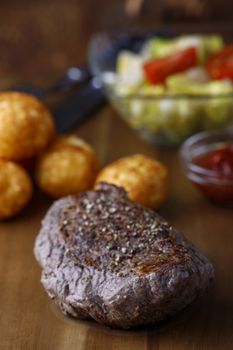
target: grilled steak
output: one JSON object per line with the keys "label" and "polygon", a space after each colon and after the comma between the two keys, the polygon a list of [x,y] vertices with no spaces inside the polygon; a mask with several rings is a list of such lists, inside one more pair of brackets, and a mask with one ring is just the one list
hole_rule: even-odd
{"label": "grilled steak", "polygon": [[205,256],[155,212],[131,202],[122,188],[102,183],[98,190],[85,192],[75,196],[70,196],[56,201],[49,210],[42,224],[42,228],[36,240],[35,247],[35,255],[43,270],[42,275],[42,282],[49,296],[55,300],[65,314],[84,319],[92,318],[98,322],[111,326],[121,328],[128,328],[143,325],[154,324],[188,305],[207,288],[213,276],[213,268]]}

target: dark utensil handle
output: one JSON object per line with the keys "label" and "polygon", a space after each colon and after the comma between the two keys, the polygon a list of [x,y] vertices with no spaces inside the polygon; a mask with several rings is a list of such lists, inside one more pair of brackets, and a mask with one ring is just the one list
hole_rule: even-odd
{"label": "dark utensil handle", "polygon": [[89,80],[92,76],[90,71],[88,67],[86,66],[85,66],[81,68],[76,67],[72,67],[67,70],[64,76],[60,79],[52,86],[47,89],[47,93],[53,93],[67,91],[71,89],[75,86]]}
{"label": "dark utensil handle", "polygon": [[106,101],[102,87],[96,84],[95,78],[86,83],[56,111],[55,110],[54,116],[57,132],[61,133],[71,131],[75,127],[79,126],[88,116],[102,106]]}
{"label": "dark utensil handle", "polygon": [[31,94],[35,96],[40,99],[42,99],[52,94],[71,90],[80,84],[91,79],[92,75],[88,67],[85,66],[81,68],[75,67],[68,68],[63,77],[50,86],[46,87],[41,87],[30,85],[18,85],[13,87],[7,90]]}

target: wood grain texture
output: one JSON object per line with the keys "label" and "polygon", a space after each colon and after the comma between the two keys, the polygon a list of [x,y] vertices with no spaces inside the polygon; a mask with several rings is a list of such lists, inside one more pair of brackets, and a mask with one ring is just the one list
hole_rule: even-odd
{"label": "wood grain texture", "polygon": [[[110,107],[106,107],[77,130],[77,134],[84,138],[93,145],[103,165],[120,157],[140,152],[160,159],[168,166],[170,178],[170,195],[168,201],[161,210],[161,214],[179,229],[203,251],[215,265],[216,279],[209,291],[191,306],[174,317],[156,327],[135,331],[116,331],[88,322],[80,322],[64,317],[48,298],[40,283],[40,269],[33,256],[34,241],[39,229],[41,220],[52,201],[40,193],[35,193],[33,200],[23,213],[11,220],[0,223],[0,350],[174,350],[231,350],[233,346],[233,281],[232,277],[233,255],[233,210],[229,208],[218,207],[207,201],[186,179],[182,173],[177,150],[160,150],[145,143],[117,117]],[[18,2],[12,0],[0,6],[0,49],[3,54],[0,59],[0,73],[3,78],[1,85],[24,80],[40,80],[45,83],[62,73],[67,66],[84,62],[88,38],[95,30],[104,29],[138,28],[139,22],[128,22],[118,14],[111,20],[106,14],[110,13],[110,9],[120,8],[120,3],[112,5],[105,9],[105,17],[101,10],[93,14],[91,1],[70,1],[69,5],[64,1],[56,1],[56,11],[53,17],[54,2],[36,1],[31,2],[23,0],[20,7]],[[201,26],[188,23],[176,23],[171,26],[177,33],[186,30],[197,31],[205,31],[220,30],[229,39],[233,37],[231,22],[219,22],[212,25],[203,22]],[[151,26],[151,22],[143,17],[141,22],[144,28]],[[108,1],[100,0],[97,5],[104,6]],[[55,30],[57,22],[63,26]],[[18,36],[14,37],[15,29]]]}
{"label": "wood grain texture", "polygon": [[177,156],[177,151],[160,151],[144,143],[118,118],[110,108],[108,106],[78,130],[78,134],[90,142],[96,149],[102,163],[104,164],[123,155],[140,152],[160,158],[168,166],[170,177],[170,196],[168,202],[161,210],[161,214],[178,228],[204,252],[214,264],[216,272],[216,280],[205,296],[176,316],[156,327],[139,331],[116,331],[88,322],[77,321],[64,317],[48,298],[40,283],[40,270],[33,256],[33,248],[34,240],[40,226],[40,221],[51,201],[39,193],[35,194],[32,204],[21,215],[14,219],[0,224],[0,302],[1,306],[0,321],[0,350],[13,349],[83,350],[101,350],[105,348],[121,350],[204,349],[216,350],[223,349],[232,349],[233,339],[233,287],[232,276],[233,254],[232,209],[219,207],[214,205],[203,198],[191,185],[182,174]]}

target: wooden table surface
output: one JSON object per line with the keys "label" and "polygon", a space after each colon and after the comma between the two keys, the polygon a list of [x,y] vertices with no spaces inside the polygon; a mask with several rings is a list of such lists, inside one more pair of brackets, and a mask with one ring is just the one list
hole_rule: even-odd
{"label": "wooden table surface", "polygon": [[[125,125],[109,106],[106,106],[77,130],[77,134],[92,144],[96,150],[99,158],[103,165],[122,156],[140,152],[160,159],[168,166],[170,181],[170,191],[169,200],[160,211],[163,216],[180,230],[204,252],[213,263],[216,271],[216,278],[208,292],[199,300],[173,318],[164,322],[158,326],[137,331],[116,331],[88,322],[75,321],[63,316],[48,298],[40,283],[40,269],[33,256],[34,241],[40,227],[40,222],[52,201],[39,192],[35,193],[33,200],[21,215],[11,220],[0,223],[0,350],[103,350],[151,350],[194,349],[227,350],[233,349],[233,280],[232,276],[233,258],[233,209],[219,207],[207,201],[186,179],[182,173],[178,157],[178,150],[160,150],[147,144]],[[14,81],[52,79],[64,70],[67,66],[84,61],[87,40],[92,32],[100,27],[93,25],[90,14],[83,4],[82,12],[76,2],[71,2],[69,10],[64,11],[65,2],[59,1],[56,8],[57,19],[63,18],[65,34],[60,39],[60,46],[57,37],[52,40],[52,31],[55,27],[56,18],[52,18],[51,31],[44,35],[43,23],[38,18],[45,13],[45,2],[36,1],[34,9],[30,4],[24,12],[15,1],[10,1],[14,11],[6,22],[5,18],[10,12],[9,3],[2,5],[0,19],[2,30],[0,36],[0,47],[2,52],[6,44],[2,39],[3,33],[14,32],[14,28],[8,29],[9,20],[23,30],[18,33],[19,38],[25,28],[31,27],[35,30],[28,33],[28,39],[23,41],[23,51],[18,41],[17,48],[13,45],[15,38],[13,34],[8,36],[9,51],[0,59],[0,72],[4,83]],[[212,29],[221,28],[228,38],[232,37],[231,24],[218,23]],[[36,40],[43,38],[39,48],[30,41],[32,37]],[[211,31],[211,25],[203,23],[202,28],[207,31]],[[184,28],[184,24],[176,24],[176,28]],[[41,25],[33,26],[36,18]],[[67,42],[68,32],[71,36],[70,43]],[[74,49],[74,43],[77,38],[77,50]],[[23,58],[28,60],[28,69]],[[44,51],[45,58],[41,52],[41,47]],[[18,62],[12,55],[19,57]],[[30,24],[24,18],[30,18]],[[108,18],[108,26],[112,25]],[[49,50],[50,42],[53,49]],[[85,17],[90,20],[85,22]]]}

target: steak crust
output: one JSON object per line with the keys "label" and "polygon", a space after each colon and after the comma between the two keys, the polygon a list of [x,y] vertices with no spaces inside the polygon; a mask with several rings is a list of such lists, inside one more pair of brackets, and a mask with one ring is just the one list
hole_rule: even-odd
{"label": "steak crust", "polygon": [[171,315],[188,305],[208,287],[214,275],[213,267],[204,255],[154,211],[131,202],[123,189],[102,182],[96,191],[90,191],[60,199],[52,205],[42,223],[42,227],[36,239],[34,253],[43,270],[41,281],[48,294],[59,306],[63,312],[77,318],[86,319],[93,319],[100,323],[119,328],[128,328],[156,323]]}

